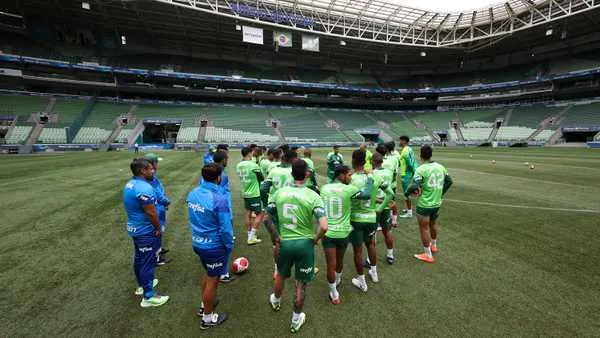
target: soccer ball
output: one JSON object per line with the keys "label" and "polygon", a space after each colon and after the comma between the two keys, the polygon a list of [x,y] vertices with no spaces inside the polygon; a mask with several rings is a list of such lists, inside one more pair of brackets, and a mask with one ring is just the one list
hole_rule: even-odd
{"label": "soccer ball", "polygon": [[496,161],[494,160],[491,161],[492,164],[496,164]]}
{"label": "soccer ball", "polygon": [[236,274],[241,274],[248,270],[249,264],[249,262],[247,258],[243,257],[239,257],[233,261],[232,268],[232,272]]}
{"label": "soccer ball", "polygon": [[531,170],[535,169],[535,165],[532,163],[530,166],[530,168]]}

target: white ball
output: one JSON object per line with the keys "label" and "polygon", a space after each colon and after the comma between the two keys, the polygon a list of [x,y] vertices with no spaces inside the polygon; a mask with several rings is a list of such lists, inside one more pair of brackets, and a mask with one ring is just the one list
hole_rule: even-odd
{"label": "white ball", "polygon": [[243,257],[239,257],[233,261],[232,268],[232,272],[236,274],[240,274],[246,271],[249,267],[249,262],[247,258]]}

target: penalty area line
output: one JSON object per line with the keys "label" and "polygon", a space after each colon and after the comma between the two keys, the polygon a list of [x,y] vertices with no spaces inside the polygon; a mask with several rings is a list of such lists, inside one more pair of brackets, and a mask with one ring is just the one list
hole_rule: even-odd
{"label": "penalty area line", "polygon": [[454,202],[467,204],[484,205],[502,207],[510,208],[529,209],[533,209],[555,211],[576,212],[589,213],[600,214],[599,210],[575,209],[560,208],[556,208],[536,206],[519,205],[507,204],[488,202],[474,201],[470,201],[455,199],[444,199],[444,201]]}

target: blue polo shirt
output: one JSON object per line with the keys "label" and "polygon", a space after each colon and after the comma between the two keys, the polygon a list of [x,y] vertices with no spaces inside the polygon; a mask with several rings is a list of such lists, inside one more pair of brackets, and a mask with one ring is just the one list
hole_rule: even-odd
{"label": "blue polo shirt", "polygon": [[187,199],[189,224],[192,235],[192,246],[201,249],[210,249],[225,248],[230,251],[233,247],[233,228],[231,220],[231,212],[227,200],[223,197],[221,188],[214,183],[204,182],[189,193]]}
{"label": "blue polo shirt", "polygon": [[153,187],[144,179],[140,177],[133,177],[125,186],[123,192],[123,201],[125,210],[127,214],[127,232],[130,237],[135,237],[149,234],[153,232],[154,228],[149,218],[144,211],[143,206],[148,205],[156,204],[156,198]]}
{"label": "blue polo shirt", "polygon": [[166,207],[171,203],[170,199],[166,196],[165,192],[164,187],[161,182],[158,178],[156,174],[155,174],[152,179],[148,181],[153,188],[155,195],[155,200],[157,211],[161,225],[165,225],[166,221]]}
{"label": "blue polo shirt", "polygon": [[204,154],[203,159],[204,165],[210,164],[214,162],[213,158],[214,154],[213,152],[209,151]]}

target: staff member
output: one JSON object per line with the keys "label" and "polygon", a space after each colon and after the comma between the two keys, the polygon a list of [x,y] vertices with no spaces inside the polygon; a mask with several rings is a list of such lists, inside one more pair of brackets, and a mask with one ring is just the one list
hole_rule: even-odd
{"label": "staff member", "polygon": [[227,199],[222,194],[222,190],[219,185],[223,168],[217,164],[210,164],[202,168],[203,183],[190,192],[187,199],[189,223],[192,236],[192,245],[195,252],[199,257],[201,263],[206,271],[201,286],[203,299],[199,313],[202,314],[201,329],[209,329],[223,323],[227,318],[227,314],[214,312],[219,277],[226,273],[226,269],[233,246],[233,228],[231,220],[231,213]]}
{"label": "staff member", "polygon": [[169,296],[163,296],[157,295],[154,288],[159,281],[154,279],[154,272],[160,246],[161,227],[155,205],[156,198],[153,187],[147,182],[154,176],[154,168],[150,162],[142,158],[135,158],[130,165],[133,177],[124,187],[123,198],[124,207],[127,214],[127,231],[134,244],[134,272],[139,286],[142,290],[137,289],[136,294],[144,296],[139,306],[145,308],[161,306],[169,300]]}
{"label": "staff member", "polygon": [[165,192],[164,186],[158,177],[158,162],[164,160],[155,153],[149,153],[144,155],[144,159],[148,160],[152,165],[154,169],[154,174],[149,181],[154,190],[156,198],[155,202],[160,224],[161,224],[161,244],[157,265],[161,266],[171,262],[170,260],[163,256],[169,251],[162,246],[167,223],[166,220],[166,216],[168,207],[171,203]]}

